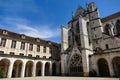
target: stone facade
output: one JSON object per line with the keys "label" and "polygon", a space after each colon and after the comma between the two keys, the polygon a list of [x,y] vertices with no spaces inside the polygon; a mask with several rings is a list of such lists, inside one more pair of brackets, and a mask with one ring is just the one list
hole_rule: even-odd
{"label": "stone facade", "polygon": [[30,37],[23,34],[19,34],[11,32],[6,30],[0,29],[0,74],[1,72],[0,77],[8,78],[15,77],[30,77],[41,76],[60,75],[60,44],[55,43],[50,41],[47,41],[37,38]]}
{"label": "stone facade", "polygon": [[94,2],[87,4],[86,9],[84,9],[80,6],[78,6],[78,8],[75,14],[72,14],[72,21],[71,19],[68,23],[68,27],[62,26],[62,39],[61,48],[62,52],[61,59],[61,71],[62,75],[81,76],[94,76],[111,77],[115,76],[116,77],[120,77],[120,35],[120,12],[114,14],[109,16],[102,19],[101,19],[99,15],[99,11]]}
{"label": "stone facade", "polygon": [[61,41],[61,45],[50,41],[47,41],[37,38],[30,37],[23,34],[19,34],[6,30],[0,29],[0,77],[6,78],[19,77],[26,77],[47,76],[61,76],[59,75],[66,76],[91,76],[112,77],[120,77],[120,12],[114,14],[107,17],[101,19],[99,15],[99,11],[94,2],[91,3],[87,4],[86,9],[84,9],[80,6],[78,6],[78,8],[75,14],[73,12],[72,16],[72,20],[68,21],[68,26],[66,27],[62,24],[61,30],[61,34],[62,38]]}

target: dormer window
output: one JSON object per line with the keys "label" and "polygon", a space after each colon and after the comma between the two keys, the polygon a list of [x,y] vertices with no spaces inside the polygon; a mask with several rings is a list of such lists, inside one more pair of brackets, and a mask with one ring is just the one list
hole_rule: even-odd
{"label": "dormer window", "polygon": [[51,45],[51,42],[48,42],[49,45]]}
{"label": "dormer window", "polygon": [[25,39],[26,38],[24,34],[22,34],[21,37],[23,39]]}
{"label": "dormer window", "polygon": [[8,33],[5,29],[3,32],[3,35],[7,35]]}
{"label": "dormer window", "polygon": [[35,40],[38,42],[40,42],[40,39],[38,38]]}

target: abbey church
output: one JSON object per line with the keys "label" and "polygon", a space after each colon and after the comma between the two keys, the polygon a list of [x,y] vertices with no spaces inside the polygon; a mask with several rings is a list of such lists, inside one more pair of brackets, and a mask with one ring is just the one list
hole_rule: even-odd
{"label": "abbey church", "polygon": [[96,77],[98,76],[103,77],[120,77],[120,12],[111,15],[104,18],[100,18],[99,14],[99,10],[94,2],[93,2],[86,5],[86,9],[84,9],[80,6],[79,5],[75,14],[73,13],[72,15],[72,19],[68,22],[68,26],[61,25],[61,34],[62,38],[61,40],[61,44],[37,38],[32,37],[22,34],[15,33],[4,29],[0,29],[0,78],[9,78],[26,77],[55,76],[72,76],[83,77],[83,76],[87,77],[91,76]]}
{"label": "abbey church", "polygon": [[99,15],[99,11],[95,3],[89,3],[88,5],[87,3],[86,9],[83,9],[80,5],[77,9],[76,13],[72,15],[72,20],[69,21],[67,27],[63,26],[62,27],[62,34],[61,53],[62,51],[61,58],[61,73],[62,75],[77,76],[93,76],[94,73],[94,76],[110,77],[111,76],[120,77],[120,12],[114,14],[107,17],[101,19]]}

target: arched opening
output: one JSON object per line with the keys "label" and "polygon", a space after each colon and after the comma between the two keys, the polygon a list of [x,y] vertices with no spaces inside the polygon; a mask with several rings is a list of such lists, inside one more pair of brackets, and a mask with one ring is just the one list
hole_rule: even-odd
{"label": "arched opening", "polygon": [[108,65],[107,61],[104,59],[99,59],[98,62],[99,75],[102,77],[109,77],[110,75]]}
{"label": "arched opening", "polygon": [[41,76],[42,64],[41,62],[37,62],[36,67],[36,76]]}
{"label": "arched opening", "polygon": [[26,64],[25,73],[25,77],[31,77],[32,75],[33,66],[33,62],[32,61],[28,61]]}
{"label": "arched opening", "polygon": [[120,57],[115,57],[114,59],[113,57],[112,63],[114,71],[116,77],[120,77]]}
{"label": "arched opening", "polygon": [[120,35],[120,20],[117,20],[116,25],[117,36],[118,35]]}
{"label": "arched opening", "polygon": [[52,66],[52,75],[55,76],[56,76],[56,63],[53,63]]}
{"label": "arched opening", "polygon": [[22,61],[20,60],[16,60],[14,63],[13,67],[12,76],[13,77],[20,77],[21,75],[22,63]]}
{"label": "arched opening", "polygon": [[110,35],[112,34],[111,27],[111,25],[110,24],[106,24],[104,29],[105,33],[105,34]]}
{"label": "arched opening", "polygon": [[0,78],[7,78],[7,75],[10,62],[8,59],[2,59],[0,62]]}
{"label": "arched opening", "polygon": [[45,65],[45,76],[49,76],[50,74],[50,63],[48,61]]}
{"label": "arched opening", "polygon": [[82,59],[81,55],[77,54],[75,54],[71,57],[70,66],[70,75],[75,76],[83,76],[83,70]]}

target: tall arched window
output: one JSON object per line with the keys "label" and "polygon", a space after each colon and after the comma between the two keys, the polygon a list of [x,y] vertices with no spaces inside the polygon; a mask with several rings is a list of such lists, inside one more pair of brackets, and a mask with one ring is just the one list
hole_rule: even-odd
{"label": "tall arched window", "polygon": [[111,27],[111,25],[110,24],[106,24],[104,29],[105,33],[105,34],[110,35],[112,34]]}
{"label": "tall arched window", "polygon": [[77,22],[76,27],[76,31],[75,29],[76,33],[75,31],[76,35],[75,33],[75,39],[78,46],[80,46],[81,42],[80,37],[80,33],[79,22]]}
{"label": "tall arched window", "polygon": [[107,61],[106,60],[102,58],[103,59],[99,59],[98,62],[99,75],[102,77],[106,77],[110,76],[108,65]]}
{"label": "tall arched window", "polygon": [[120,35],[120,20],[117,20],[116,25],[117,35]]}
{"label": "tall arched window", "polygon": [[76,33],[80,33],[79,26],[79,22],[77,22],[76,27]]}
{"label": "tall arched window", "polygon": [[[73,76],[75,75],[78,76],[82,75],[83,70],[82,61],[82,57],[78,54],[74,54],[71,59],[70,64],[70,75],[74,75]],[[81,74],[80,75],[80,73],[81,73]]]}

